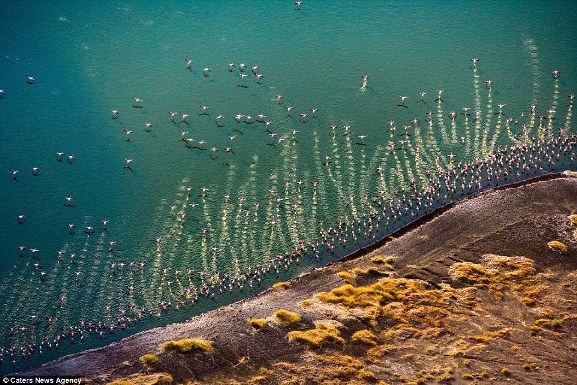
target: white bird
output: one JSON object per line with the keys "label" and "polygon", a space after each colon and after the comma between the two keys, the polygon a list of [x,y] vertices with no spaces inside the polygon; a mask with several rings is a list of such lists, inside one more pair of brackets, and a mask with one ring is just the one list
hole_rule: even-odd
{"label": "white bird", "polygon": [[235,66],[235,64],[231,62],[232,63],[228,63],[228,69],[231,73],[234,70]]}
{"label": "white bird", "polygon": [[64,206],[70,207],[74,207],[74,205],[72,203],[73,197],[71,196],[65,196],[66,203],[65,201]]}
{"label": "white bird", "polygon": [[137,97],[133,97],[134,102],[132,106],[135,108],[142,108],[142,99],[141,99]]}
{"label": "white bird", "polygon": [[127,141],[130,141],[130,136],[133,132],[133,130],[125,129],[122,130],[124,131],[126,135]]}
{"label": "white bird", "polygon": [[207,67],[203,69],[203,74],[206,78],[207,77],[209,76],[211,72],[210,68]]}
{"label": "white bird", "polygon": [[129,158],[124,158],[125,162],[125,164],[124,168],[126,168],[132,171],[131,165],[133,161],[133,159]]}
{"label": "white bird", "polygon": [[192,68],[193,60],[188,58],[185,58],[186,66],[186,68],[190,70],[191,72],[192,70]]}
{"label": "white bird", "polygon": [[34,84],[36,84],[36,79],[34,77],[30,76],[28,76],[26,82],[31,85]]}
{"label": "white bird", "polygon": [[553,79],[557,80],[559,77],[560,71],[555,69],[555,70],[552,71],[552,73]]}
{"label": "white bird", "polygon": [[241,81],[238,85],[238,87],[248,88],[246,87],[248,87],[244,82],[248,75],[244,73],[240,73],[239,76],[239,77]]}

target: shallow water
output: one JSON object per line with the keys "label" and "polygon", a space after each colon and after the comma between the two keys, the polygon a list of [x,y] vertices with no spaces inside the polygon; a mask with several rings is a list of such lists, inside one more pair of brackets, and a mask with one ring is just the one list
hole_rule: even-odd
{"label": "shallow water", "polygon": [[[393,231],[427,211],[463,195],[448,192],[426,209],[411,208],[416,216],[392,216],[388,226],[367,219],[377,204],[399,203],[398,191],[426,187],[434,174],[489,156],[500,146],[531,143],[532,136],[544,142],[575,131],[568,95],[577,89],[576,11],[569,2],[486,2],[479,4],[376,1],[357,6],[327,1],[308,1],[297,11],[291,1],[268,1],[250,5],[240,2],[100,2],[76,3],[53,1],[48,6],[29,1],[0,5],[0,87],[6,94],[0,101],[0,168],[6,171],[0,182],[0,315],[0,344],[5,348],[0,371],[8,372],[117,339],[135,331],[183,319],[265,288],[269,284],[338,258]],[[320,243],[341,220],[367,233],[369,221],[375,228],[374,232],[336,245],[333,253]],[[499,182],[504,183],[576,164],[568,153],[554,162]],[[31,359],[21,360],[20,346],[36,343]],[[299,260],[278,257],[307,244]],[[257,64],[265,78],[257,84],[251,68]],[[235,122],[236,114],[252,115],[254,123]],[[15,368],[10,363],[8,348],[17,347]],[[239,63],[247,63],[247,79],[240,79]],[[266,114],[271,126],[257,121],[257,114]],[[364,73],[369,76],[367,90],[360,90]],[[41,341],[53,345],[38,355]],[[471,116],[461,115],[463,106],[471,108]],[[36,84],[26,84],[27,75],[37,78]],[[195,61],[190,70],[186,68],[185,57]],[[427,111],[432,111],[432,126],[427,125]],[[237,65],[232,73],[226,68],[229,61]],[[302,112],[309,115],[306,124],[298,117]],[[561,71],[557,80],[550,74],[555,68]],[[118,119],[111,119],[113,109],[119,109]],[[168,111],[179,112],[173,123]],[[443,103],[435,102],[441,88]],[[20,170],[14,180],[9,169]],[[539,122],[539,115],[555,117]],[[182,123],[180,113],[191,115]],[[133,97],[143,100],[136,108]],[[319,108],[316,118],[309,108]],[[129,169],[124,159],[134,159]],[[311,245],[319,243],[317,256]],[[215,119],[222,113],[221,128]],[[202,115],[201,105],[211,107]],[[480,189],[466,188],[467,195]],[[480,59],[474,68],[470,58]]]}

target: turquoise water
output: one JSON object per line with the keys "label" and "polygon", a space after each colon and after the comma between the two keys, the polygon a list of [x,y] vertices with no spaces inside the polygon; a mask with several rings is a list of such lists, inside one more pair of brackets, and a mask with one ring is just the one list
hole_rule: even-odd
{"label": "turquoise water", "polygon": [[[575,131],[569,94],[577,91],[577,11],[567,2],[412,2],[373,1],[359,5],[330,1],[306,1],[298,11],[290,1],[245,2],[43,2],[0,3],[0,87],[6,94],[0,101],[0,169],[5,170],[0,183],[0,301],[2,372],[9,372],[112,341],[150,327],[184,319],[266,288],[272,282],[329,262],[374,241],[440,205],[491,186],[575,165],[571,143],[554,141]],[[507,176],[480,171],[484,181],[479,187],[473,173],[458,192],[446,186],[444,173],[467,163],[489,158],[500,146],[532,145],[540,157],[538,162],[525,157]],[[402,201],[429,187],[441,193],[419,206]],[[236,114],[251,115],[253,123],[235,121]],[[255,65],[264,76],[260,85],[250,69]],[[240,63],[247,63],[245,80],[239,74]],[[37,84],[26,84],[27,76],[35,77]],[[270,126],[256,120],[263,113]],[[561,71],[558,79],[552,78],[553,69]],[[369,84],[361,90],[365,73]],[[169,111],[178,112],[172,123]],[[185,59],[194,60],[188,70]],[[190,116],[181,123],[182,112]],[[435,100],[442,89],[442,102]]]}

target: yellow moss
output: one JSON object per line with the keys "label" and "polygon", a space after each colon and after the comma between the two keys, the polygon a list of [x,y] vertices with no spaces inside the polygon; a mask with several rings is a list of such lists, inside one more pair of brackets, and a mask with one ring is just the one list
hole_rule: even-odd
{"label": "yellow moss", "polygon": [[274,314],[277,320],[281,325],[286,326],[291,326],[297,324],[301,322],[301,318],[299,314],[289,311],[285,309],[278,309]]}
{"label": "yellow moss", "polygon": [[568,218],[571,224],[575,226],[577,226],[577,214],[572,214],[568,216]]}
{"label": "yellow moss", "polygon": [[433,345],[428,345],[425,350],[426,354],[431,355],[435,355],[437,352],[437,346]]}
{"label": "yellow moss", "polygon": [[555,240],[553,240],[547,243],[548,246],[551,250],[558,251],[562,253],[564,253],[568,251],[568,247],[563,243],[559,241]]}
{"label": "yellow moss", "polygon": [[454,376],[453,375],[448,373],[445,373],[440,375],[435,378],[435,382],[440,383],[446,383],[451,381],[454,380]]}
{"label": "yellow moss", "polygon": [[377,378],[374,372],[368,370],[364,368],[360,370],[357,375],[356,378],[363,380],[376,380]]}
{"label": "yellow moss", "polygon": [[291,283],[290,282],[286,282],[280,281],[282,282],[277,282],[272,285],[271,287],[276,290],[283,290],[287,289],[291,287]]}
{"label": "yellow moss", "polygon": [[308,307],[312,306],[313,302],[312,300],[308,299],[309,300],[304,300],[299,303],[300,306],[303,307]]}
{"label": "yellow moss", "polygon": [[353,285],[354,285],[356,281],[356,277],[350,272],[345,270],[337,273],[337,275],[341,278],[347,283]]}
{"label": "yellow moss", "polygon": [[458,356],[463,356],[468,348],[469,347],[469,343],[462,339],[457,339],[459,340],[454,341],[451,345],[447,347],[447,350],[446,355],[450,356],[454,358]]}
{"label": "yellow moss", "polygon": [[356,342],[362,343],[370,346],[374,346],[377,345],[378,340],[377,336],[367,329],[363,329],[356,332],[351,336],[351,341]]}
{"label": "yellow moss", "polygon": [[162,362],[158,356],[154,354],[145,354],[139,358],[140,360],[148,369],[153,370],[159,370],[162,366]]}
{"label": "yellow moss", "polygon": [[250,361],[250,357],[248,356],[241,356],[238,361],[233,367],[237,368],[235,367],[241,366],[246,364]]}
{"label": "yellow moss", "polygon": [[111,382],[107,383],[107,385],[135,385],[134,382],[126,380],[120,379],[119,380],[115,380]]}
{"label": "yellow moss", "polygon": [[393,265],[395,258],[391,256],[384,257],[382,256],[375,256],[371,258],[371,261],[375,263],[380,263],[382,264],[384,268],[391,270],[395,269]]}
{"label": "yellow moss", "polygon": [[264,319],[254,318],[250,320],[250,325],[254,328],[258,330],[260,330],[265,329],[268,325],[268,323],[266,319]]}
{"label": "yellow moss", "polygon": [[537,369],[537,364],[535,363],[526,363],[523,365],[523,369],[527,371],[532,371]]}
{"label": "yellow moss", "polygon": [[188,338],[184,339],[175,341],[173,340],[167,341],[162,345],[162,349],[166,351],[170,351],[182,353],[186,353],[198,351],[204,352],[211,355],[214,351],[214,349],[211,342],[207,340],[197,339],[192,339]]}
{"label": "yellow moss", "polygon": [[356,378],[365,367],[365,365],[362,361],[347,355],[331,352],[323,352],[323,354],[317,354],[313,351],[308,351],[302,361],[297,363],[287,362],[277,362],[272,365],[277,373],[281,372],[285,380],[274,383],[292,385],[315,384],[338,385],[360,385],[369,382],[374,382],[371,379],[363,380]]}
{"label": "yellow moss", "polygon": [[384,278],[370,285],[357,287],[347,284],[333,289],[327,293],[326,292],[317,294],[317,298],[323,302],[330,303],[341,304],[348,307],[364,307],[379,306],[394,300],[401,300],[413,293],[423,290],[423,282],[416,280],[401,278]]}
{"label": "yellow moss", "polygon": [[511,375],[511,372],[509,368],[505,367],[501,369],[501,373],[505,376],[507,376],[507,377]]}
{"label": "yellow moss", "polygon": [[267,379],[267,377],[263,375],[255,375],[257,376],[253,376],[249,379],[248,384],[252,385],[253,384],[260,384],[266,381]]}
{"label": "yellow moss", "polygon": [[371,266],[364,269],[357,267],[352,270],[353,273],[357,275],[367,275],[378,276],[389,275],[389,272],[380,270],[379,268],[372,266]]}
{"label": "yellow moss", "polygon": [[512,328],[505,328],[495,331],[488,331],[479,336],[475,336],[469,337],[473,341],[482,343],[486,343],[491,340],[497,338],[501,338],[504,336],[509,335],[512,331],[516,330]]}
{"label": "yellow moss", "polygon": [[[558,319],[560,318],[555,319],[555,318],[550,319],[546,318],[538,318],[540,319],[536,319],[533,323],[533,327],[534,326],[538,328],[544,328],[552,330],[558,330],[562,328],[564,320],[566,320],[564,318]],[[535,330],[535,328],[534,328],[530,330]]]}
{"label": "yellow moss", "polygon": [[534,261],[528,258],[522,257],[509,257],[490,254],[482,256],[480,264],[475,264],[470,262],[458,263],[453,264],[449,269],[449,274],[453,280],[460,281],[487,286],[491,294],[498,298],[502,298],[506,289],[518,293],[521,300],[526,304],[531,305],[535,304],[537,298],[542,291],[547,287],[538,283],[535,277],[536,271]]}
{"label": "yellow moss", "polygon": [[451,278],[455,281],[462,281],[475,284],[480,283],[486,284],[490,282],[489,274],[486,267],[481,265],[470,262],[462,262],[460,263],[455,263],[451,265],[448,272]]}
{"label": "yellow moss", "polygon": [[303,331],[290,331],[287,336],[290,342],[294,342],[294,341],[307,344],[314,348],[318,348],[327,343],[333,343],[339,345],[344,345],[345,341],[341,336],[340,331],[332,324],[318,321],[314,323],[316,328]]}

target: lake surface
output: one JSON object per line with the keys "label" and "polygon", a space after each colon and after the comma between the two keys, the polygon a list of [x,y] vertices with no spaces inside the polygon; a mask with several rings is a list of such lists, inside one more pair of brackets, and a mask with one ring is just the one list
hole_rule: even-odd
{"label": "lake surface", "polygon": [[0,3],[0,170],[0,344],[1,372],[16,371],[76,351],[102,345],[147,328],[178,321],[263,290],[276,280],[286,279],[339,258],[379,239],[435,208],[493,186],[575,166],[571,93],[577,92],[577,11],[570,1],[409,2],[369,1],[358,4],[336,1],[305,1],[298,11],[292,1],[237,2],[233,1],[115,2],[21,1]]}

